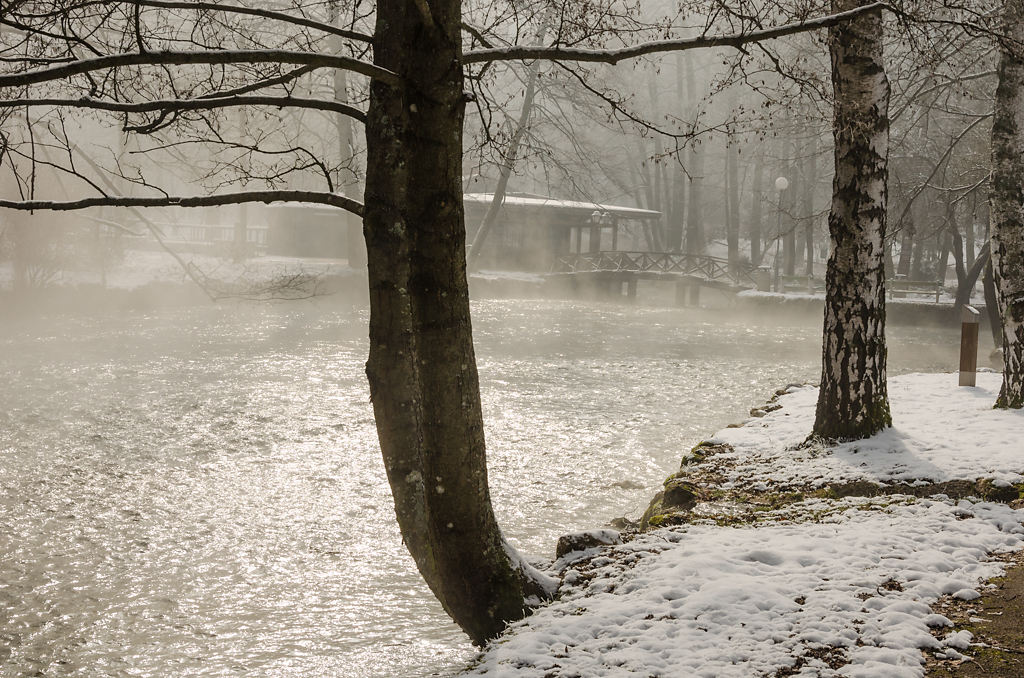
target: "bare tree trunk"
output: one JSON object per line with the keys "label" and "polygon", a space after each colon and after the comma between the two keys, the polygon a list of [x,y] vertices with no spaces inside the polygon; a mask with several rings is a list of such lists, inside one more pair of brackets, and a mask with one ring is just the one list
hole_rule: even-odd
{"label": "bare tree trunk", "polygon": [[[336,190],[340,188],[343,195],[354,198],[359,194],[358,182],[346,180],[344,173],[346,160],[349,164],[348,170],[356,177],[354,140],[353,125],[350,117],[340,113],[334,116],[340,167],[336,177]],[[366,267],[366,251],[362,231],[353,225],[351,215],[345,214],[339,217],[345,221],[346,235],[346,249],[349,267],[361,269]],[[334,69],[332,83],[333,97],[336,102],[349,104],[347,85],[347,71],[343,69]],[[341,0],[328,0],[328,23],[341,26]],[[336,54],[344,54],[344,40],[339,36],[332,36],[331,51]]]}
{"label": "bare tree trunk", "polygon": [[685,201],[685,174],[680,166],[676,163],[673,174],[672,208],[671,215],[666,228],[666,247],[668,251],[678,252],[682,250],[686,202]]}
{"label": "bare tree trunk", "polygon": [[814,273],[814,242],[815,220],[814,197],[817,174],[817,136],[812,133],[807,143],[806,150],[806,157],[803,164],[805,174],[802,186],[803,191],[802,198],[802,215],[804,222],[804,241],[806,257],[805,268],[805,274],[812,277]]}
{"label": "bare tree trunk", "polygon": [[1000,316],[998,297],[996,290],[992,264],[990,255],[989,262],[985,265],[982,278],[983,282],[983,292],[990,323],[990,328],[993,340],[993,345],[999,350],[1002,346],[1003,339],[1002,332],[1002,324]]}
{"label": "bare tree trunk", "polygon": [[974,260],[970,268],[965,272],[963,280],[959,283],[955,301],[955,305],[957,308],[971,303],[971,297],[975,286],[984,269],[990,265],[990,246],[987,242]]}
{"label": "bare tree trunk", "polygon": [[749,232],[750,244],[750,261],[753,266],[760,266],[762,259],[762,226],[764,191],[763,193],[764,164],[763,153],[760,153],[755,163],[753,183],[751,197],[750,228]]}
{"label": "bare tree trunk", "polygon": [[738,272],[739,266],[740,205],[739,167],[739,144],[731,143],[727,149],[727,203],[728,207],[727,234],[728,260],[730,270],[734,273]]}
{"label": "bare tree trunk", "polygon": [[794,165],[790,165],[784,173],[790,180],[790,186],[780,194],[780,202],[783,213],[782,217],[783,231],[782,238],[783,260],[783,271],[785,275],[794,276],[796,268],[796,241],[797,221],[795,215],[796,197],[799,192],[799,173]]}
{"label": "bare tree trunk", "polygon": [[[828,439],[848,440],[868,437],[891,424],[886,377],[884,257],[889,129],[888,115],[889,85],[884,69],[882,48],[883,20],[880,8],[830,29],[829,42],[835,98],[834,128],[835,148],[835,173],[832,206],[828,223],[833,247],[828,261],[824,327],[823,367],[813,435]],[[866,4],[867,0],[833,0],[833,10],[844,11]]]}
{"label": "bare tree trunk", "polygon": [[914,228],[913,237],[913,255],[910,259],[910,278],[918,282],[925,277],[925,254],[928,249],[928,236],[923,225],[928,223],[928,214],[917,204],[911,210],[913,217]]}
{"label": "bare tree trunk", "polygon": [[[682,250],[686,207],[685,193],[686,187],[686,174],[681,163],[683,158],[675,156],[673,179],[672,202],[671,216],[666,225],[666,233],[665,244],[668,251],[678,252]],[[686,110],[683,93],[685,88],[684,76],[685,68],[685,56],[681,53],[677,53],[675,61],[676,95],[676,105],[679,111]]]}
{"label": "bare tree trunk", "polygon": [[991,194],[992,224],[991,253],[1003,333],[1003,382],[995,407],[1018,409],[1024,407],[1024,57],[1020,54],[1024,41],[1024,0],[1004,0],[1003,15],[1005,37],[1000,40],[1000,55],[992,132],[992,158],[993,170]]}
{"label": "bare tree trunk", "polygon": [[958,288],[963,285],[967,273],[964,258],[964,243],[963,238],[960,233],[958,225],[956,221],[955,206],[947,193],[946,210],[946,215],[947,231],[951,240],[951,250],[954,260],[954,265]]}
{"label": "bare tree trunk", "polygon": [[914,241],[915,227],[912,213],[908,213],[902,225],[900,252],[899,259],[896,268],[897,275],[908,276],[911,270],[911,258],[914,247]]}
{"label": "bare tree trunk", "polygon": [[[705,250],[704,216],[702,199],[705,165],[703,153],[694,142],[688,146],[687,165],[690,175],[688,209],[686,228],[686,251],[690,253],[701,253]],[[690,118],[695,121],[699,111],[695,72],[692,55],[686,55],[685,66],[687,86],[687,95],[690,106]]]}
{"label": "bare tree trunk", "polygon": [[[469,251],[468,268],[470,272],[477,271],[485,242],[498,218],[505,196],[508,182],[517,159],[519,147],[527,131],[535,97],[540,61],[536,59],[530,66],[527,77],[527,83],[522,106],[515,130],[502,160],[498,180],[490,203],[483,219],[475,235]],[[543,30],[538,35],[538,45],[543,41]]]}
{"label": "bare tree trunk", "polygon": [[526,613],[525,597],[550,593],[542,586],[543,576],[528,566],[505,541],[495,520],[489,496],[479,386],[473,347],[465,259],[465,236],[462,194],[462,125],[464,112],[460,1],[438,0],[413,5],[402,0],[378,0],[373,62],[398,74],[402,84],[393,86],[372,80],[366,126],[367,164],[364,227],[367,241],[370,300],[370,348],[367,371],[380,444],[403,538],[424,578],[445,609],[475,643],[482,644]]}
{"label": "bare tree trunk", "polygon": [[966,223],[965,246],[966,244],[966,261],[968,266],[973,265],[976,257],[976,230],[977,208],[977,191],[972,196],[972,207],[969,218]]}

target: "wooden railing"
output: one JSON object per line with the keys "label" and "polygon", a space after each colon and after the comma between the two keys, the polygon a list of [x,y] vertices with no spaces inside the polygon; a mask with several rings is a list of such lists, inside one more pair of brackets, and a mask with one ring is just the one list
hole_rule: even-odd
{"label": "wooden railing", "polygon": [[611,272],[676,274],[701,277],[711,281],[728,281],[738,286],[749,287],[757,287],[749,267],[742,267],[734,273],[730,272],[728,260],[708,255],[685,253],[609,251],[572,254],[560,256],[555,263],[551,273]]}

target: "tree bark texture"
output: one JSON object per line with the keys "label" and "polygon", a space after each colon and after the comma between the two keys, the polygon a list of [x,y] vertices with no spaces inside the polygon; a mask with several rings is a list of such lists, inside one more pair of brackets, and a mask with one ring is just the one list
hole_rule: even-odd
{"label": "tree bark texture", "polygon": [[1024,408],[1024,56],[1020,53],[1024,46],[1024,0],[1004,0],[1004,37],[1001,41],[992,135],[992,158],[993,170],[991,194],[992,225],[991,252],[1000,315],[1002,322],[1003,382],[995,407],[1008,408]]}
{"label": "tree bark texture", "polygon": [[366,131],[368,153],[364,229],[367,244],[370,303],[370,348],[367,371],[381,448],[403,538],[422,575],[447,612],[478,645],[499,634],[509,622],[524,617],[526,597],[545,594],[539,583],[543,577],[523,562],[504,540],[494,517],[489,496],[479,387],[472,339],[465,259],[465,236],[461,181],[462,170],[463,68],[461,60],[460,7],[458,0],[431,0],[421,3],[381,0],[377,4],[374,62],[400,75],[398,86],[372,81]]}
{"label": "tree bark texture", "polygon": [[[829,225],[832,249],[827,265],[822,374],[813,435],[827,439],[852,440],[868,437],[891,424],[886,378],[884,267],[889,129],[888,116],[889,86],[882,60],[882,12],[878,9],[830,29],[829,38],[834,94],[835,175]],[[833,10],[844,11],[865,4],[863,0],[833,0]]]}

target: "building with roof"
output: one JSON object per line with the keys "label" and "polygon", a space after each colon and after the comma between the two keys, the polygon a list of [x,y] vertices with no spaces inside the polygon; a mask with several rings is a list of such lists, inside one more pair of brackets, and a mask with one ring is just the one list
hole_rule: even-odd
{"label": "building with roof", "polygon": [[[559,257],[576,253],[620,250],[620,245],[636,250],[641,238],[643,224],[661,217],[661,212],[630,207],[583,201],[560,200],[544,196],[510,193],[505,196],[496,222],[484,245],[479,267],[483,269],[508,270],[543,273],[550,271]],[[466,217],[467,242],[472,242],[494,197],[491,193],[467,193],[464,197]]]}

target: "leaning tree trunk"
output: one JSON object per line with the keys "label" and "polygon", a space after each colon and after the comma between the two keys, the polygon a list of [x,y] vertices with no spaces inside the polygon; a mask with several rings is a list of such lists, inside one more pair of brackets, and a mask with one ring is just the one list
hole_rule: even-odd
{"label": "leaning tree trunk", "polygon": [[[499,168],[499,177],[483,220],[479,226],[469,249],[468,260],[468,270],[475,273],[479,267],[485,243],[496,223],[506,196],[507,186],[518,157],[519,147],[527,132],[534,105],[540,71],[540,61],[536,60],[530,65],[527,76],[527,84],[522,105],[516,126]],[[542,26],[537,35],[536,44],[543,45],[545,27]]]}
{"label": "leaning tree trunk", "polygon": [[370,350],[367,371],[379,438],[402,536],[424,578],[447,612],[478,645],[499,634],[510,621],[524,617],[526,597],[545,593],[540,583],[544,577],[524,563],[502,538],[489,498],[481,406],[471,331],[465,260],[465,234],[461,182],[464,99],[459,0],[432,0],[428,3],[382,0],[378,1],[373,61],[399,75],[401,86],[372,81],[366,127],[367,163],[364,228],[367,244],[370,299]]}
{"label": "leaning tree trunk", "polygon": [[992,225],[991,252],[1002,325],[1004,366],[1002,387],[995,407],[1010,408],[1024,408],[1024,56],[1020,53],[1024,46],[1024,0],[1004,0],[1004,37],[1001,41],[992,135],[992,154],[993,170],[991,194]]}
{"label": "leaning tree trunk", "polygon": [[[848,440],[866,438],[891,424],[886,379],[884,264],[887,165],[889,134],[888,113],[889,87],[882,60],[882,12],[879,8],[830,29],[829,36],[834,94],[835,175],[829,226],[832,249],[827,266],[822,375],[813,434],[826,439]],[[867,0],[833,0],[833,10],[843,11],[867,4]]]}

